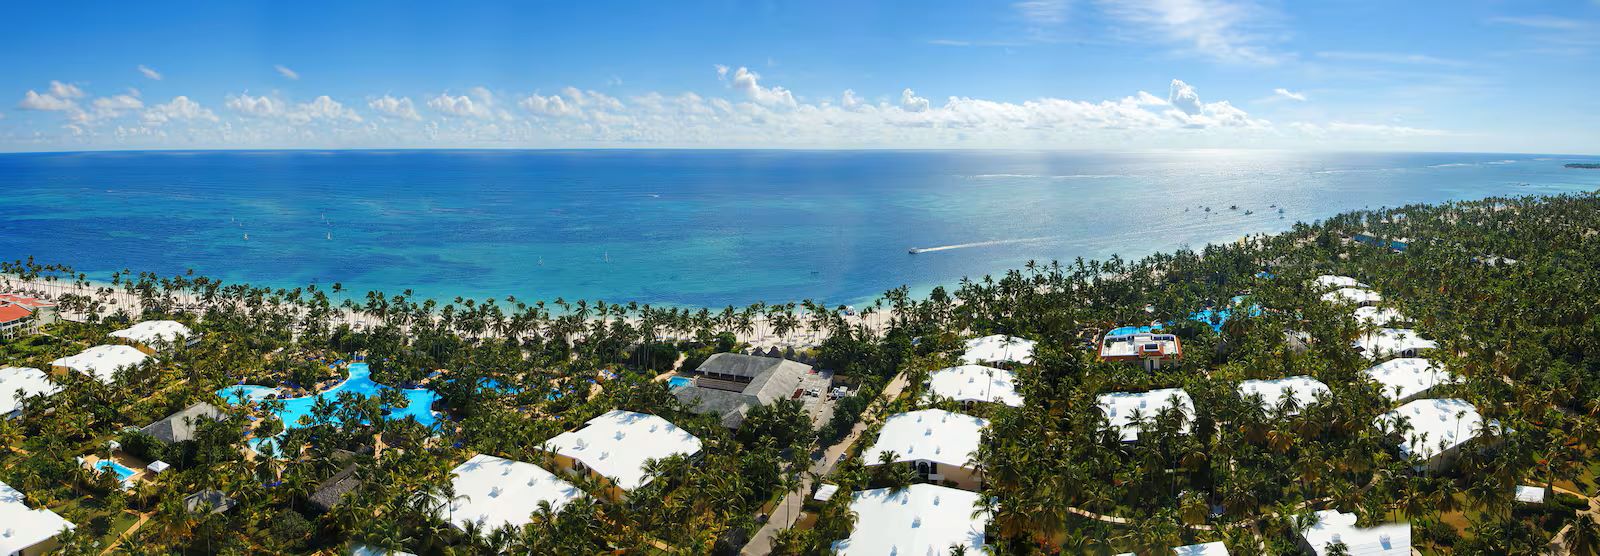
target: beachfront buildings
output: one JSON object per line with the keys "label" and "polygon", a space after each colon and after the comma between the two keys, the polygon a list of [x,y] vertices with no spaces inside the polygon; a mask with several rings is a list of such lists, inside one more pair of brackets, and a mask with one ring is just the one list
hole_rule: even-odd
{"label": "beachfront buildings", "polygon": [[1382,328],[1363,335],[1354,342],[1354,346],[1360,353],[1373,360],[1379,360],[1390,357],[1415,357],[1427,350],[1437,348],[1437,343],[1421,336],[1414,329]]}
{"label": "beachfront buildings", "polygon": [[12,418],[20,416],[24,410],[25,397],[41,395],[48,396],[59,392],[61,387],[51,382],[43,371],[34,368],[16,367],[0,368],[0,418]]}
{"label": "beachfront buildings", "polygon": [[12,294],[0,294],[0,340],[9,340],[38,333],[42,326],[54,323],[58,320],[57,306],[53,303],[29,297]]}
{"label": "beachfront buildings", "polygon": [[1382,295],[1370,290],[1357,288],[1341,288],[1324,294],[1320,297],[1324,302],[1338,304],[1347,304],[1359,306],[1373,306],[1383,301]]}
{"label": "beachfront buildings", "polygon": [[1389,360],[1371,367],[1363,371],[1363,375],[1377,384],[1382,395],[1395,403],[1407,402],[1429,394],[1437,387],[1454,382],[1457,377],[1429,359],[1412,357],[1404,357]]}
{"label": "beachfront buildings", "polygon": [[1329,291],[1344,288],[1359,288],[1363,289],[1371,287],[1351,277],[1338,275],[1320,275],[1313,282],[1319,291]]}
{"label": "beachfront buildings", "polygon": [[942,556],[950,554],[953,547],[959,547],[967,554],[982,554],[985,541],[984,529],[987,517],[974,511],[978,506],[979,494],[930,484],[915,484],[903,489],[883,488],[854,493],[849,510],[857,517],[850,537],[833,543],[833,553],[842,556]]}
{"label": "beachfront buildings", "polygon": [[0,555],[35,556],[53,552],[57,547],[56,536],[66,530],[75,529],[75,525],[47,508],[34,509],[27,507],[24,494],[0,481]]}
{"label": "beachfront buildings", "polygon": [[80,372],[108,385],[112,383],[116,372],[121,369],[136,367],[150,358],[147,354],[133,347],[124,345],[99,345],[74,355],[54,360],[51,364],[55,371],[62,372],[69,370]]}
{"label": "beachfront buildings", "polygon": [[884,464],[885,453],[890,455],[892,464],[908,464],[925,480],[932,482],[946,482],[963,489],[976,490],[981,486],[982,478],[973,459],[979,447],[983,431],[988,425],[988,420],[934,408],[891,415],[885,422],[874,444],[862,453],[862,461],[868,466]]}
{"label": "beachfront buildings", "polygon": [[1099,357],[1104,361],[1139,362],[1148,370],[1160,369],[1164,364],[1181,360],[1183,356],[1181,343],[1177,335],[1151,332],[1141,332],[1129,334],[1108,334],[1102,338],[1099,348]]}
{"label": "beachfront buildings", "polygon": [[198,402],[163,419],[144,427],[140,430],[164,443],[169,444],[193,440],[201,423],[208,420],[213,421],[222,420],[225,415],[221,410],[206,402]]}
{"label": "beachfront buildings", "polygon": [[459,529],[465,529],[473,523],[485,534],[502,527],[519,528],[532,521],[532,515],[546,502],[554,513],[582,495],[578,488],[537,465],[483,454],[479,454],[452,469],[453,500],[440,500],[439,516]]}
{"label": "beachfront buildings", "polygon": [[1354,556],[1411,556],[1411,526],[1408,522],[1387,523],[1370,527],[1357,527],[1357,516],[1353,513],[1342,513],[1336,510],[1322,510],[1315,513],[1315,523],[1304,529],[1302,536],[1303,547],[1309,550],[1317,556],[1326,556],[1333,551],[1332,547],[1342,545],[1347,555]]}
{"label": "beachfront buildings", "polygon": [[661,417],[615,409],[586,422],[581,428],[558,435],[546,442],[547,450],[555,455],[555,463],[561,471],[590,475],[601,481],[609,498],[615,501],[625,500],[626,493],[649,483],[653,478],[645,469],[647,462],[677,455],[695,457],[701,452],[702,444],[698,438]]}
{"label": "beachfront buildings", "polygon": [[1269,412],[1283,405],[1285,399],[1293,399],[1296,410],[1290,412],[1290,414],[1298,413],[1298,409],[1315,403],[1318,395],[1329,395],[1330,391],[1325,384],[1309,376],[1296,376],[1270,380],[1246,380],[1241,382],[1238,388],[1241,398],[1249,399],[1253,396],[1259,396],[1262,407]]}
{"label": "beachfront buildings", "polygon": [[779,358],[746,355],[735,353],[719,353],[711,356],[695,370],[697,375],[692,384],[674,390],[674,395],[682,402],[700,413],[719,415],[723,426],[738,429],[751,408],[789,398],[812,371],[810,366]]}
{"label": "beachfront buildings", "polygon": [[[1427,467],[1436,468],[1453,460],[1460,447],[1478,436],[1484,424],[1483,420],[1477,409],[1468,402],[1458,399],[1421,399],[1407,403],[1378,417],[1374,423],[1379,429],[1396,436],[1402,455],[1416,455]],[[1410,426],[1404,427],[1397,426],[1402,419]]]}
{"label": "beachfront buildings", "polygon": [[189,328],[179,322],[168,320],[156,320],[154,321],[144,321],[127,328],[111,332],[110,336],[117,338],[147,354],[153,355],[161,350],[177,347],[185,341],[192,333]]}
{"label": "beachfront buildings", "polygon": [[1180,412],[1186,417],[1179,432],[1187,433],[1191,430],[1194,411],[1192,399],[1185,390],[1177,388],[1170,388],[1139,392],[1122,392],[1103,394],[1097,397],[1098,408],[1106,416],[1109,426],[1119,431],[1123,442],[1137,441],[1139,436],[1162,411],[1172,409]]}
{"label": "beachfront buildings", "polygon": [[963,364],[973,365],[982,364],[1002,364],[1007,363],[1032,364],[1035,341],[1004,335],[992,335],[968,340],[965,343],[965,350],[961,358]]}
{"label": "beachfront buildings", "polygon": [[966,406],[978,403],[1000,404],[1019,408],[1024,404],[1021,395],[1016,392],[1016,381],[1012,371],[979,365],[961,365],[932,371],[929,376],[926,389],[928,397],[946,398],[959,402]]}
{"label": "beachfront buildings", "polygon": [[1395,309],[1372,306],[1364,306],[1355,308],[1352,314],[1358,323],[1368,327],[1387,327],[1406,320],[1405,316]]}

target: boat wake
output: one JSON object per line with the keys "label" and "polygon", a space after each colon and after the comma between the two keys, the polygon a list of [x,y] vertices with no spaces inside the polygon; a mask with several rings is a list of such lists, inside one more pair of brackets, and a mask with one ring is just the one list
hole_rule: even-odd
{"label": "boat wake", "polygon": [[1042,237],[1010,239],[947,245],[934,247],[914,248],[909,249],[909,254],[917,254],[950,250],[968,248],[1034,242],[1054,239],[1060,236],[1040,236]]}

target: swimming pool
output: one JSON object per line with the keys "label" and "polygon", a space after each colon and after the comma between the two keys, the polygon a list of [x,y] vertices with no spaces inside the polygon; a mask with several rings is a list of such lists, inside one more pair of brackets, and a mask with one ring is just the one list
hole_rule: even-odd
{"label": "swimming pool", "polygon": [[136,474],[136,471],[112,460],[100,460],[94,464],[94,468],[98,471],[109,471],[115,474],[119,480],[126,484],[132,476]]}
{"label": "swimming pool", "polygon": [[[310,419],[311,409],[319,399],[325,398],[330,402],[336,402],[340,393],[345,391],[368,397],[377,396],[379,392],[390,387],[377,383],[370,378],[370,369],[367,363],[351,363],[348,368],[349,375],[345,381],[321,393],[311,396],[278,399],[284,406],[276,414],[287,429],[302,427],[301,418]],[[439,396],[429,389],[399,389],[408,400],[407,408],[385,407],[387,420],[398,420],[411,416],[424,426],[431,428],[437,424],[437,415],[430,409]],[[259,400],[270,394],[279,393],[278,389],[261,386],[241,385],[221,389],[217,393],[231,403],[237,404],[241,400]],[[257,446],[267,439],[254,439],[251,446]]]}
{"label": "swimming pool", "polygon": [[1160,331],[1163,327],[1163,323],[1156,323],[1148,326],[1124,326],[1110,330],[1107,334],[1109,336],[1117,336],[1135,334],[1141,334],[1150,333],[1154,331]]}
{"label": "swimming pool", "polygon": [[675,376],[668,379],[668,385],[670,390],[675,390],[692,385],[693,381],[690,377]]}
{"label": "swimming pool", "polygon": [[[1191,315],[1191,319],[1208,325],[1219,334],[1223,326],[1233,314],[1233,309],[1225,308],[1210,308],[1195,312]],[[1251,304],[1248,308],[1246,315],[1253,317],[1260,316],[1262,311],[1259,305]],[[1247,300],[1246,296],[1236,296],[1230,299],[1230,306],[1235,307],[1243,305]]]}

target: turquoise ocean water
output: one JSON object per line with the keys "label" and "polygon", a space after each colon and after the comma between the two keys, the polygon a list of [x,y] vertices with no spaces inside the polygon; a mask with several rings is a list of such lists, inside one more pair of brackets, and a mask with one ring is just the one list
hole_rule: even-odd
{"label": "turquoise ocean water", "polygon": [[[439,299],[516,295],[523,300],[564,298],[703,306],[810,299],[858,304],[902,283],[919,290],[1039,261],[1134,256],[1272,231],[1354,209],[1510,195],[1591,191],[1600,185],[1600,171],[1562,168],[1565,162],[1598,160],[1592,157],[1491,154],[1327,154],[1215,151],[1123,153],[1074,152],[663,151],[357,151],[157,152],[0,154],[0,257],[68,263],[99,278],[122,267],[171,275],[192,268],[201,274],[271,286],[343,283],[349,290],[415,291]],[[914,255],[907,249],[958,246]]]}

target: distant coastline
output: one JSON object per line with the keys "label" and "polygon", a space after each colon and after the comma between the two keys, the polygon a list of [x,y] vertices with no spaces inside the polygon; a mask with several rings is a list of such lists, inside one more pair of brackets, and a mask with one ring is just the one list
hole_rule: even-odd
{"label": "distant coastline", "polygon": [[1600,169],[1600,163],[1567,163],[1563,167],[1574,169]]}

